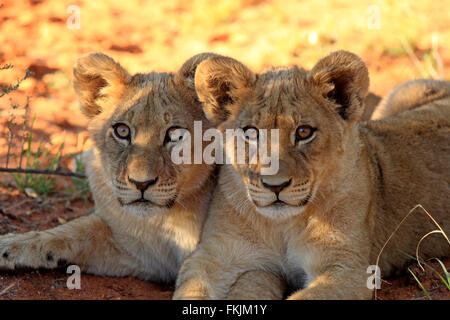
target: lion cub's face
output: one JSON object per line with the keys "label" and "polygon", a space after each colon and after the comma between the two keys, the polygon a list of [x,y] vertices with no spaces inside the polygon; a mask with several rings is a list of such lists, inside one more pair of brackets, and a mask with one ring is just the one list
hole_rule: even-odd
{"label": "lion cub's face", "polygon": [[178,203],[182,206],[184,197],[194,194],[210,175],[212,167],[204,164],[195,165],[183,164],[175,165],[171,160],[171,149],[181,141],[186,132],[193,130],[194,120],[206,120],[204,116],[192,85],[195,66],[208,55],[197,56],[188,61],[177,74],[165,74],[161,73],[139,74],[132,77],[119,65],[110,58],[102,54],[90,54],[79,59],[74,71],[74,86],[81,103],[82,110],[89,118],[89,133],[100,153],[106,179],[119,202],[128,212],[138,216],[145,216],[163,213]]}
{"label": "lion cub's face", "polygon": [[[247,154],[251,144],[261,144],[259,137],[263,129],[267,129],[269,153],[278,148],[279,155],[274,161],[278,161],[278,170],[275,174],[267,175],[262,172],[262,168],[267,167],[267,163],[262,163],[259,157],[256,164],[233,164],[240,181],[244,183],[249,198],[259,213],[271,218],[284,218],[304,212],[310,204],[314,202],[322,181],[327,178],[329,161],[339,161],[344,145],[345,136],[352,121],[357,120],[362,110],[362,102],[368,90],[368,78],[366,66],[357,56],[347,52],[336,52],[321,61],[309,73],[296,67],[273,69],[259,75],[255,75],[240,63],[230,58],[213,58],[200,64],[195,78],[197,92],[204,105],[205,114],[222,129],[242,129],[241,139],[248,143]],[[278,143],[271,143],[270,137],[274,134],[277,130]],[[227,154],[230,147],[239,145],[226,143]]]}

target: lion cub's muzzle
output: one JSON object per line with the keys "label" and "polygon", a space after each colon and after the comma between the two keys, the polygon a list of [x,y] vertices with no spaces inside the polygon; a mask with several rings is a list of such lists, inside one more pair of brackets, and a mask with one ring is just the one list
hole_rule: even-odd
{"label": "lion cub's muzzle", "polygon": [[115,185],[117,197],[122,206],[156,206],[170,208],[174,205],[177,197],[177,184],[175,179],[166,179],[164,180],[160,177],[153,177],[149,179],[140,179],[129,176],[127,176],[125,183],[117,179]]}
{"label": "lion cub's muzzle", "polygon": [[310,188],[311,184],[309,180],[295,183],[292,178],[269,176],[271,177],[261,177],[259,183],[254,183],[250,182],[248,186],[249,192],[252,199],[256,206],[261,207],[267,207],[272,206],[276,207],[291,206],[305,206],[309,201],[311,197],[310,192]]}
{"label": "lion cub's muzzle", "polygon": [[145,192],[149,187],[153,185],[157,182],[159,178],[157,177],[154,178],[149,180],[143,181],[141,181],[135,180],[130,177],[128,177],[128,181],[135,185],[136,188],[142,192]]}

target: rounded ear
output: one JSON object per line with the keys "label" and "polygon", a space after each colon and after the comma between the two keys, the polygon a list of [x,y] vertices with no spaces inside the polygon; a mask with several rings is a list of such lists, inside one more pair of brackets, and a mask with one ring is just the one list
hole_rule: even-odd
{"label": "rounded ear", "polygon": [[195,90],[195,76],[196,70],[199,64],[204,61],[211,58],[218,57],[222,57],[219,55],[214,53],[206,52],[207,53],[202,53],[195,55],[187,60],[183,64],[179,70],[175,75],[175,82],[179,85],[183,86],[196,95]]}
{"label": "rounded ear", "polygon": [[102,112],[104,106],[108,104],[117,102],[123,95],[127,85],[131,80],[131,76],[117,63],[113,59],[102,53],[90,53],[79,58],[73,70],[73,86],[80,102],[81,110],[87,117],[91,118]]}
{"label": "rounded ear", "polygon": [[239,103],[248,96],[254,87],[256,80],[256,75],[252,72],[244,65],[238,61],[228,57],[219,56],[210,58],[200,63],[197,68],[195,75],[195,88],[198,96],[203,105],[203,109],[206,116],[215,126],[226,120],[231,116],[236,115],[239,108]]}
{"label": "rounded ear", "polygon": [[369,87],[369,76],[367,68],[363,60],[358,56],[350,52],[344,51],[335,51],[319,61],[310,72],[308,78],[311,84],[318,87],[323,96],[338,105],[337,111],[343,119],[351,121],[356,121],[360,119],[364,110],[364,101],[367,95]]}

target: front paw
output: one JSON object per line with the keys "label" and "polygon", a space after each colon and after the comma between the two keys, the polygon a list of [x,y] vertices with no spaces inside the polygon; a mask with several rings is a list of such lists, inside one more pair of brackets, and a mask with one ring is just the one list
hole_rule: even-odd
{"label": "front paw", "polygon": [[207,300],[207,297],[203,296],[192,296],[186,295],[180,296],[176,295],[176,296],[174,295],[172,299],[175,300]]}
{"label": "front paw", "polygon": [[0,236],[0,269],[7,270],[13,270],[19,268],[55,268],[58,264],[58,260],[54,252],[50,246],[46,245],[39,232],[30,232],[23,234],[9,234]]}
{"label": "front paw", "polygon": [[175,291],[172,298],[174,300],[205,300],[209,299],[208,291],[203,283],[193,280],[189,280],[178,288]]}

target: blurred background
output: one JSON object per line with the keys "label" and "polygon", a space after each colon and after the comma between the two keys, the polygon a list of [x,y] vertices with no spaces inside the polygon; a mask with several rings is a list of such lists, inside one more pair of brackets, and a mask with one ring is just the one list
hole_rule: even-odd
{"label": "blurred background", "polygon": [[[4,166],[8,147],[11,151],[10,164],[15,165],[22,159],[27,167],[43,167],[53,169],[58,166],[63,154],[70,155],[88,147],[85,118],[79,111],[72,85],[72,67],[79,56],[92,51],[102,51],[118,61],[131,73],[155,71],[176,71],[186,59],[197,53],[209,51],[231,56],[243,62],[256,72],[273,65],[298,65],[307,69],[331,51],[342,49],[354,52],[364,59],[369,68],[372,92],[384,97],[395,85],[406,80],[420,77],[446,79],[450,78],[450,0],[363,0],[355,1],[333,0],[235,0],[223,1],[201,0],[125,0],[96,1],[92,0],[0,0],[0,166]],[[0,174],[0,234],[52,227],[85,213],[87,208],[92,206],[86,184],[80,180]],[[133,280],[128,280],[127,284],[113,292],[120,298]],[[16,292],[14,288],[8,292],[30,298],[31,289]],[[38,287],[41,292],[55,276],[51,275]],[[8,277],[0,278],[0,286],[14,280]],[[91,295],[86,297],[105,298],[105,293]],[[422,298],[421,291],[414,288],[407,293],[415,292]],[[73,168],[74,164],[67,161],[66,166]],[[55,193],[57,198],[46,198]],[[146,286],[142,291],[149,294]],[[25,70],[33,72],[31,77]],[[23,119],[29,120],[24,126]],[[137,298],[135,291],[131,296]]]}
{"label": "blurred background", "polygon": [[[255,71],[260,71],[269,66],[296,64],[310,69],[319,59],[333,50],[344,49],[355,52],[367,62],[371,78],[371,91],[379,95],[384,95],[397,84],[405,80],[421,77],[448,78],[450,70],[450,13],[448,0],[372,0],[354,1],[332,0],[240,0],[220,1],[198,0],[189,1],[141,0],[79,1],[3,0],[0,10],[0,65],[11,63],[15,68],[0,73],[0,86],[14,84],[28,69],[35,74],[24,81],[13,97],[17,103],[24,103],[25,96],[29,96],[32,113],[39,112],[34,126],[50,140],[65,130],[66,147],[79,144],[77,134],[84,132],[85,120],[78,110],[78,106],[71,84],[72,68],[78,56],[93,51],[101,51],[115,58],[131,73],[155,70],[174,71],[189,57],[202,51],[211,51],[230,56],[242,61]],[[0,114],[9,107],[8,103],[0,100]]]}

